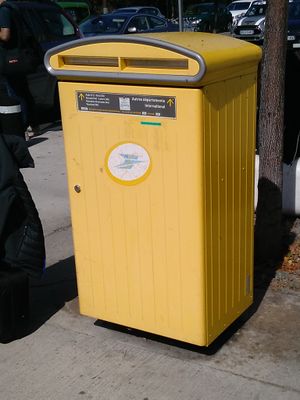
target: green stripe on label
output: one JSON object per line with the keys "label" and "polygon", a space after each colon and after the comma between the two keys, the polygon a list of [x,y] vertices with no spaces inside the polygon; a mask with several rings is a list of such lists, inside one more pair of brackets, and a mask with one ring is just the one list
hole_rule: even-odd
{"label": "green stripe on label", "polygon": [[157,126],[161,126],[161,123],[159,122],[149,122],[143,121],[142,120],[141,125],[148,125]]}

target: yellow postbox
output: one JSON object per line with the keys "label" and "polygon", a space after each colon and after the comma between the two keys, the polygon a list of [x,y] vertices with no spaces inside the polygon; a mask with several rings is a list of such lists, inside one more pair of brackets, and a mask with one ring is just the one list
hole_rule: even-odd
{"label": "yellow postbox", "polygon": [[254,155],[255,145],[257,68],[262,55],[259,47],[224,35],[174,32],[148,35],[126,35],[89,38],[72,42],[49,50],[44,58],[48,72],[58,77],[70,200],[80,312],[84,315],[206,347],[251,305],[253,298]]}

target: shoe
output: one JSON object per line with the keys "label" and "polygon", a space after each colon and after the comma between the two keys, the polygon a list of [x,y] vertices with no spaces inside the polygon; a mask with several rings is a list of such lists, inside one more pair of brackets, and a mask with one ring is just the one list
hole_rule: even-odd
{"label": "shoe", "polygon": [[27,136],[29,139],[35,136],[40,134],[40,128],[37,124],[37,126],[28,126],[26,131],[25,133],[25,137]]}

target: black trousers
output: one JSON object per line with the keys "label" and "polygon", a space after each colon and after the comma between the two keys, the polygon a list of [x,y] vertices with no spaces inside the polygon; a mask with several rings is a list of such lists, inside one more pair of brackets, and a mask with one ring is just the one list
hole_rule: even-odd
{"label": "black trousers", "polygon": [[26,325],[29,317],[29,285],[28,276],[25,272],[18,268],[10,267],[0,267],[0,342],[4,342],[12,340],[18,335],[18,331]]}

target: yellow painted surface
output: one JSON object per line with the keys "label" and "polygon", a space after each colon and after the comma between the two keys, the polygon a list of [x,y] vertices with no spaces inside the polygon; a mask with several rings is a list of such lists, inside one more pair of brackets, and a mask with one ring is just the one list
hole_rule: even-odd
{"label": "yellow painted surface", "polygon": [[[59,86],[70,198],[80,312],[85,315],[202,346],[210,345],[253,301],[254,164],[256,107],[256,74],[260,50],[220,35],[166,35],[153,35],[200,52],[205,60],[207,71],[197,88],[102,83],[96,78],[90,82],[60,81]],[[131,96],[175,99],[176,111],[174,117],[125,114],[115,110],[81,111],[78,103],[78,92],[84,96],[90,93],[116,95],[119,101]],[[83,46],[67,50],[69,55],[107,54],[111,56],[160,57],[164,59],[176,57],[163,49],[126,45],[117,52],[117,47],[93,43],[91,47]],[[126,147],[133,145],[145,158],[126,161]],[[133,162],[144,168],[143,173],[127,180]],[[59,69],[62,52],[51,57],[50,64]],[[114,161],[115,154],[125,159],[120,165]],[[115,169],[126,172],[121,177],[115,175]],[[194,73],[192,63],[186,73]],[[242,61],[236,62],[239,51]]]}
{"label": "yellow painted surface", "polygon": [[[170,89],[82,84],[81,90],[103,92],[174,96],[178,99],[176,119],[150,118],[154,122],[161,122],[160,126],[141,125],[141,121],[149,121],[149,118],[112,114],[81,112],[76,109],[75,92],[79,84],[60,82],[60,91],[72,217],[80,309],[83,314],[185,341],[200,344],[206,344],[205,317],[205,282],[203,238],[203,165],[202,161],[203,141],[201,134],[202,94],[200,90]],[[112,147],[122,142],[132,142],[143,146],[150,155],[152,167],[149,176],[139,184],[131,186],[119,184],[106,171],[105,160]],[[74,185],[80,185],[81,193],[74,192]]]}
{"label": "yellow painted surface", "polygon": [[204,150],[203,154],[205,191],[204,196],[204,220],[205,232],[204,237],[206,281],[207,327],[208,343],[213,340],[240,315],[253,302],[253,235],[254,213],[254,171],[256,104],[256,75],[249,75],[244,77],[217,83],[203,89],[203,119],[204,123],[203,142]]}
{"label": "yellow painted surface", "polygon": [[[90,316],[192,343],[206,345],[216,337],[252,302],[253,224],[253,162],[254,146],[255,76],[243,80],[239,79],[220,83],[204,89],[170,89],[82,84],[80,90],[117,93],[176,96],[177,102],[177,119],[150,118],[154,122],[161,122],[161,126],[147,126],[140,124],[148,118],[123,115],[82,112],[77,110],[75,95],[78,83],[60,82],[60,91],[67,162],[80,307],[82,313]],[[106,169],[105,160],[111,148],[122,142],[137,143],[147,150],[151,159],[151,172],[142,182],[133,186],[122,185],[111,178]],[[246,280],[250,278],[251,290],[246,294]],[[74,192],[74,185],[80,185],[81,193]]]}

